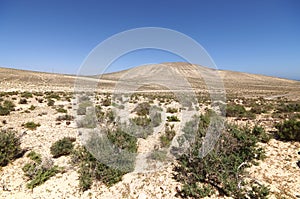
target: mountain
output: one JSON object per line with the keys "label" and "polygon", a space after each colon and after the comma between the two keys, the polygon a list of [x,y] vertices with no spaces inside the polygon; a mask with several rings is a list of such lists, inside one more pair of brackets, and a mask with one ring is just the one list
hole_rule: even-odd
{"label": "mountain", "polygon": [[274,77],[230,71],[220,70],[216,70],[201,66],[182,62],[172,62],[150,65],[139,66],[131,69],[112,73],[103,74],[100,80],[94,77],[79,77],[68,75],[45,73],[12,69],[4,68],[0,68],[0,79],[1,77],[0,88],[3,90],[9,89],[24,90],[46,89],[59,90],[66,90],[70,91],[74,90],[74,85],[75,81],[84,83],[89,82],[98,82],[98,86],[100,90],[110,91],[114,90],[116,86],[131,87],[136,84],[140,85],[147,84],[142,88],[149,92],[166,91],[168,86],[176,89],[183,90],[192,88],[199,92],[206,92],[209,85],[214,86],[223,86],[227,95],[241,96],[250,97],[248,96],[276,97],[285,96],[295,98],[300,97],[300,81],[291,80]]}

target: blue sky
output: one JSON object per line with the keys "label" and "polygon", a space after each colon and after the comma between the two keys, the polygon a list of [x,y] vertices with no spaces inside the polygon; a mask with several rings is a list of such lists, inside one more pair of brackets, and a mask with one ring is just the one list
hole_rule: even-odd
{"label": "blue sky", "polygon": [[[300,79],[300,0],[211,0],[199,1],[167,0],[109,1],[91,0],[82,1],[68,0],[0,0],[0,66],[51,72],[76,74],[80,66],[91,50],[107,38],[119,32],[134,28],[145,27],[161,27],[173,29],[192,37],[204,47],[213,59],[219,69],[239,71],[296,79]],[[180,57],[160,50],[148,50],[133,52],[117,60],[113,65],[111,71],[149,63],[158,63],[170,61],[183,61]]]}

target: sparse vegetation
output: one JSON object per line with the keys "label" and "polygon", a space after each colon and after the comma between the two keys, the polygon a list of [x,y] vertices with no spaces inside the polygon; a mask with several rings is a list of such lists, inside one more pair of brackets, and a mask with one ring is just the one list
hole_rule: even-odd
{"label": "sparse vegetation", "polygon": [[55,102],[54,100],[50,99],[48,99],[47,105],[50,106],[54,106]]}
{"label": "sparse vegetation", "polygon": [[277,130],[277,135],[280,140],[289,141],[300,141],[300,121],[298,121],[294,119],[289,119],[291,120],[286,120],[281,123],[275,125],[275,126]]}
{"label": "sparse vegetation", "polygon": [[19,104],[27,104],[28,103],[27,99],[23,98],[22,97],[19,101]]}
{"label": "sparse vegetation", "polygon": [[42,126],[38,123],[30,122],[26,122],[28,123],[23,124],[23,126],[31,130],[35,130],[38,128],[36,127]]}
{"label": "sparse vegetation", "polygon": [[79,186],[82,191],[86,191],[86,190],[90,189],[91,186],[94,180],[98,180],[104,183],[105,185],[110,186],[118,182],[122,179],[122,176],[127,172],[123,172],[119,170],[111,168],[100,162],[88,151],[85,148],[81,147],[77,149],[74,152],[72,159],[73,159],[73,163],[79,166],[78,172],[79,174]]}
{"label": "sparse vegetation", "polygon": [[28,157],[32,160],[38,164],[40,164],[42,161],[41,155],[35,152],[36,151],[31,151],[28,155],[27,153],[27,157]]}
{"label": "sparse vegetation", "polygon": [[149,113],[151,105],[147,102],[144,102],[139,104],[134,108],[133,112],[137,112],[135,113],[139,116],[144,116],[149,115]]}
{"label": "sparse vegetation", "polygon": [[173,115],[169,116],[167,116],[167,122],[179,122],[180,120],[177,116]]}
{"label": "sparse vegetation", "polygon": [[23,92],[21,95],[21,97],[26,98],[32,98],[33,97],[32,93],[28,92]]}
{"label": "sparse vegetation", "polygon": [[136,125],[143,126],[148,126],[150,124],[151,120],[151,119],[145,116],[141,117],[136,117],[131,119],[131,121],[135,123]]}
{"label": "sparse vegetation", "polygon": [[[203,123],[202,128],[198,129],[196,139],[191,146],[191,152],[181,156],[178,159],[179,166],[176,166],[175,170],[178,174],[174,178],[184,184],[182,188],[178,193],[177,196],[182,198],[186,198],[190,197],[195,198],[202,198],[206,196],[211,196],[218,189],[219,194],[236,198],[245,198],[256,195],[263,196],[260,198],[265,198],[268,193],[267,188],[261,186],[259,187],[254,187],[254,183],[245,183],[245,179],[243,177],[246,173],[245,168],[250,166],[258,160],[264,157],[264,150],[256,145],[259,140],[254,133],[260,132],[262,130],[251,130],[246,127],[240,127],[233,125],[226,124],[226,131],[222,133],[214,149],[208,153],[205,157],[201,158],[199,149],[201,148],[202,144],[203,134],[209,121],[199,122],[199,124]],[[204,118],[209,119],[209,117],[205,117]],[[187,126],[186,129],[190,129]]]}
{"label": "sparse vegetation", "polygon": [[54,176],[61,171],[59,167],[58,166],[54,166],[53,167],[52,162],[46,161],[44,162],[40,161],[40,159],[41,155],[34,152],[28,157],[33,158],[33,162],[25,164],[23,168],[22,169],[25,175],[25,176],[29,178],[30,182],[27,183],[27,188],[32,189],[37,186],[41,185],[53,176]]}
{"label": "sparse vegetation", "polygon": [[177,110],[179,109],[175,108],[168,107],[167,109],[167,113],[173,113],[171,114],[176,113],[179,111]]}
{"label": "sparse vegetation", "polygon": [[74,120],[74,116],[73,116],[66,114],[65,115],[61,115],[56,118],[57,121],[65,121],[63,120],[69,121]]}
{"label": "sparse vegetation", "polygon": [[15,111],[14,110],[15,105],[12,101],[6,100],[1,104],[0,105],[0,116],[8,115],[11,111]]}
{"label": "sparse vegetation", "polygon": [[29,110],[32,110],[30,111],[35,110],[36,107],[33,105],[32,104],[29,108]]}
{"label": "sparse vegetation", "polygon": [[74,146],[73,142],[76,140],[75,138],[65,137],[63,139],[59,140],[52,144],[50,151],[54,158],[57,158],[65,155],[69,155],[72,151],[74,147]]}
{"label": "sparse vegetation", "polygon": [[16,133],[11,131],[5,131],[1,130],[0,133],[0,167],[6,166],[9,163],[15,159],[21,157],[23,154],[25,152],[21,149],[20,144],[20,138],[16,136]]}
{"label": "sparse vegetation", "polygon": [[282,103],[277,106],[276,114],[277,113],[287,113],[300,112],[300,103],[296,102],[291,102],[289,103]]}
{"label": "sparse vegetation", "polygon": [[226,108],[226,116],[229,117],[241,117],[239,118],[243,117],[251,119],[254,119],[256,117],[254,113],[250,111],[247,111],[243,105],[237,104],[228,104]]}
{"label": "sparse vegetation", "polygon": [[156,150],[152,152],[149,158],[153,159],[151,160],[156,160],[162,162],[167,160],[167,151],[163,150]]}
{"label": "sparse vegetation", "polygon": [[[129,172],[133,171],[136,153],[137,151],[137,138],[126,132],[127,128],[119,124],[113,129],[106,129],[101,132],[101,136],[95,133],[92,133],[85,146],[76,149],[73,154],[72,161],[74,164],[79,166],[79,182],[81,190],[86,190],[90,188],[91,185],[94,180],[98,180],[109,186],[114,184],[121,180],[123,175]],[[86,147],[89,149],[96,149],[92,152],[96,153],[97,157],[101,159],[101,163],[93,156],[96,154],[92,154],[84,148]],[[115,164],[115,166],[111,166],[111,164]]]}
{"label": "sparse vegetation", "polygon": [[85,115],[86,113],[87,106],[88,107],[92,107],[93,103],[92,105],[92,102],[88,101],[84,101],[80,103],[77,110],[77,114],[80,115]]}
{"label": "sparse vegetation", "polygon": [[174,129],[174,125],[169,125],[168,122],[165,126],[165,134],[161,136],[160,137],[161,146],[164,147],[169,147],[173,139],[176,134],[175,130]]}
{"label": "sparse vegetation", "polygon": [[59,113],[67,113],[67,110],[63,108],[60,107],[55,110]]}

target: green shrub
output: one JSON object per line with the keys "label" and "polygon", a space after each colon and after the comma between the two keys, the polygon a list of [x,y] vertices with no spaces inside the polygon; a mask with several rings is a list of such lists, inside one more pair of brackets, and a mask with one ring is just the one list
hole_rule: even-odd
{"label": "green shrub", "polygon": [[0,116],[4,116],[9,114],[10,113],[9,109],[0,105]]}
{"label": "green shrub", "polygon": [[33,189],[33,188],[42,184],[52,177],[53,176],[54,176],[61,171],[60,170],[58,166],[54,166],[49,168],[45,167],[42,165],[35,163],[27,163],[22,169],[25,174],[30,180],[30,182],[26,185],[28,189]]}
{"label": "green shrub", "polygon": [[78,129],[79,128],[95,128],[97,125],[96,121],[97,122],[96,118],[97,119],[92,113],[88,113],[90,114],[85,115],[79,120],[76,121]]}
{"label": "green shrub", "polygon": [[292,103],[282,103],[279,105],[278,106],[276,112],[277,113],[285,113],[300,112],[300,103],[294,102],[290,102]]}
{"label": "green shrub", "polygon": [[37,127],[42,126],[38,123],[30,122],[26,122],[28,123],[23,124],[23,126],[31,130],[36,130]]}
{"label": "green shrub", "polygon": [[170,116],[167,116],[167,122],[179,122],[180,121],[178,117],[174,115]]}
{"label": "green shrub", "polygon": [[226,110],[226,116],[229,117],[241,117],[239,116],[243,117],[246,113],[247,112],[245,108],[244,107],[244,106],[237,104],[233,104],[231,105],[227,105]]}
{"label": "green shrub", "polygon": [[137,138],[125,132],[124,131],[123,129],[119,128],[115,129],[117,130],[108,130],[107,135],[108,139],[116,146],[119,148],[124,149],[126,149],[128,152],[135,153],[137,152]]}
{"label": "green shrub", "polygon": [[3,107],[7,108],[9,111],[14,111],[15,104],[11,101],[7,100],[6,99],[3,103]]}
{"label": "green shrub", "polygon": [[42,161],[41,155],[35,152],[36,151],[32,151],[26,156],[28,157],[32,160],[38,164],[40,164]]}
{"label": "green shrub", "polygon": [[259,141],[265,143],[269,142],[269,141],[271,138],[271,136],[267,134],[264,128],[260,126],[255,125],[253,129],[252,130],[252,134],[256,136],[258,140]]}
{"label": "green shrub", "polygon": [[102,100],[102,105],[105,106],[110,106],[111,104],[111,100],[112,99],[106,98]]}
{"label": "green shrub", "polygon": [[23,92],[21,95],[21,97],[28,98],[32,98],[33,97],[32,93],[28,92]]}
{"label": "green shrub", "polygon": [[67,113],[67,110],[63,108],[59,107],[59,108],[55,110],[59,113]]}
{"label": "green shrub", "polygon": [[74,120],[74,117],[70,115],[66,114],[65,115],[61,115],[56,118],[57,121],[65,121],[63,120],[69,121]]}
{"label": "green shrub", "polygon": [[50,99],[48,99],[47,105],[50,106],[54,106],[55,102],[54,100]]}
{"label": "green shrub", "polygon": [[80,115],[85,115],[86,113],[87,106],[88,107],[92,107],[93,103],[92,105],[92,102],[88,101],[84,101],[80,103],[77,110],[77,114]]}
{"label": "green shrub", "polygon": [[172,108],[168,107],[167,109],[167,113],[173,113],[171,114],[176,113],[178,112],[178,109],[176,108]]}
{"label": "green shrub", "polygon": [[[127,129],[132,129],[122,124],[117,123],[113,129],[102,129],[101,136],[96,133],[91,133],[89,138],[86,142],[85,147],[80,147],[74,150],[72,157],[72,161],[75,165],[79,166],[79,185],[82,191],[89,189],[91,185],[94,180],[98,180],[104,183],[105,185],[110,186],[116,183],[121,180],[123,175],[129,172],[133,171],[135,163],[135,159],[137,151],[137,138],[127,131]],[[92,150],[93,155],[87,150],[88,149]],[[102,161],[100,163],[95,157],[96,157]]]}
{"label": "green shrub", "polygon": [[13,131],[5,131],[1,130],[0,133],[0,167],[5,166],[13,160],[23,155],[24,151],[20,149],[20,140]]}
{"label": "green shrub", "polygon": [[50,93],[45,97],[48,99],[53,99],[60,100],[60,95],[56,93]]}
{"label": "green shrub", "polygon": [[86,191],[86,190],[90,189],[91,186],[93,182],[93,180],[98,180],[102,182],[107,186],[111,186],[116,183],[120,181],[121,181],[123,175],[127,173],[128,172],[123,172],[117,169],[111,168],[100,162],[88,151],[85,148],[81,147],[75,150],[72,156],[72,161],[74,164],[79,166],[79,171],[78,169],[79,177],[79,186],[82,191]]}
{"label": "green shrub", "polygon": [[149,115],[149,113],[151,105],[147,102],[144,102],[139,104],[134,108],[133,112],[137,112],[135,113],[139,116],[144,116]]}
{"label": "green shrub", "polygon": [[280,140],[289,141],[300,141],[300,121],[298,121],[295,119],[289,119],[291,120],[286,120],[283,122],[275,125],[275,126],[277,130],[277,135]]}
{"label": "green shrub", "polygon": [[2,105],[0,103],[0,116],[4,116],[9,114],[10,112],[16,110],[14,109],[15,105],[13,102],[6,100],[5,100]]}
{"label": "green shrub", "polygon": [[254,113],[250,111],[246,111],[245,107],[241,105],[237,104],[230,104],[226,106],[226,116],[229,117],[243,117],[251,119],[255,119],[256,116],[255,113]]}
{"label": "green shrub", "polygon": [[169,126],[167,123],[165,126],[165,134],[161,136],[160,137],[161,146],[164,147],[169,147],[173,139],[176,134],[176,133],[174,129],[174,125]]}
{"label": "green shrub", "polygon": [[23,98],[22,97],[19,101],[19,104],[27,104],[28,103],[27,99]]}
{"label": "green shrub", "polygon": [[[226,124],[226,130],[220,136],[213,150],[203,157],[200,156],[201,152],[201,148],[207,125],[211,122],[207,121],[199,121],[203,129],[198,130],[194,142],[191,144],[190,153],[182,155],[178,158],[178,166],[175,167],[175,179],[183,184],[182,190],[178,190],[177,196],[184,198],[192,197],[193,198],[202,198],[206,196],[210,196],[217,190],[222,195],[229,196],[235,198],[247,198],[251,193],[253,194],[257,193],[262,195],[266,194],[265,188],[255,189],[251,183],[245,183],[243,176],[246,174],[245,168],[257,163],[256,160],[264,158],[264,152],[262,148],[258,147],[257,143],[260,139],[252,132],[262,131],[260,130],[252,130],[246,127],[239,128],[238,126]],[[190,127],[186,127],[186,131],[191,129],[191,123],[188,123]]]}
{"label": "green shrub", "polygon": [[72,151],[74,147],[73,141],[74,143],[75,139],[74,138],[64,137],[63,139],[59,140],[52,144],[50,151],[54,158],[57,158],[65,155],[69,155]]}
{"label": "green shrub", "polygon": [[150,124],[151,120],[151,119],[145,116],[141,117],[136,117],[131,119],[131,121],[135,123],[136,125],[143,126],[148,126]]}
{"label": "green shrub", "polygon": [[167,151],[163,150],[156,150],[152,152],[149,158],[153,160],[156,160],[162,162],[167,160]]}
{"label": "green shrub", "polygon": [[32,104],[29,108],[29,110],[32,110],[30,111],[35,110],[36,107],[33,105]]}

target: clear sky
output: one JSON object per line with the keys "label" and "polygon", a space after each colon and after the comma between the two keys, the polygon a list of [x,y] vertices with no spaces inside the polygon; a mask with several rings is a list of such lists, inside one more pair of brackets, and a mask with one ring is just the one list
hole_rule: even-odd
{"label": "clear sky", "polygon": [[[201,44],[209,53],[219,69],[239,71],[296,79],[300,79],[300,1],[294,0],[189,0],[109,0],[105,1],[95,0],[77,1],[73,0],[0,0],[0,66],[51,72],[76,74],[80,66],[91,50],[104,40],[115,34],[129,29],[143,27],[161,27],[173,29],[191,37]],[[147,50],[139,52],[134,52],[117,60],[114,64],[116,70],[149,63],[158,63],[170,61],[182,61],[179,57],[168,53],[156,50]]]}

